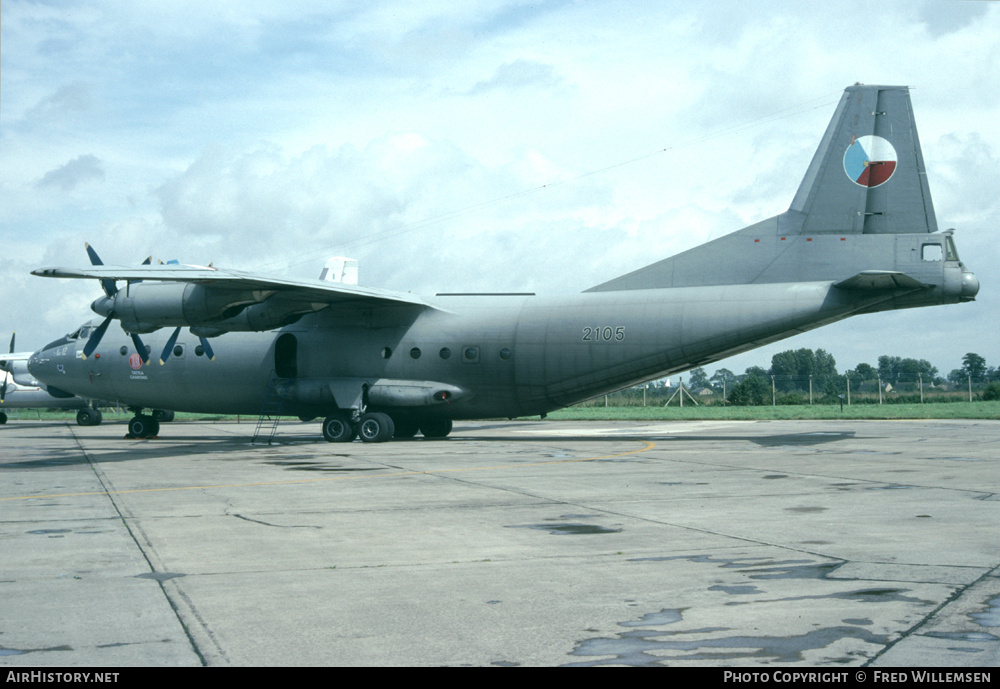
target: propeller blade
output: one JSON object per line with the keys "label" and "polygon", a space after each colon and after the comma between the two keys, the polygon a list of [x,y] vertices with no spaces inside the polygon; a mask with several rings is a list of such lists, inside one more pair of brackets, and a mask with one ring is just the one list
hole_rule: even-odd
{"label": "propeller blade", "polygon": [[176,343],[180,331],[180,327],[177,327],[168,340],[159,360],[160,365],[164,365],[169,357],[173,348]]}
{"label": "propeller blade", "polygon": [[108,316],[93,332],[84,347],[82,354],[82,358],[86,359],[92,354],[99,344],[104,334],[113,318],[113,316]]}
{"label": "propeller blade", "polygon": [[15,349],[15,342],[16,332],[13,332],[12,335],[9,348],[9,353],[14,353]]}
{"label": "propeller blade", "polygon": [[209,360],[214,361],[215,355],[213,350],[208,341],[206,337],[200,337],[200,342],[205,354]]}
{"label": "propeller blade", "polygon": [[91,261],[92,265],[104,265],[102,261],[95,250],[88,244],[90,243],[85,243],[85,248],[88,255]]}
{"label": "propeller blade", "polygon": [[[115,281],[111,279],[101,279],[100,282],[103,289],[107,297],[112,298],[118,291]],[[88,255],[91,261],[92,265],[104,265],[97,253],[88,243],[85,243],[85,247]]]}
{"label": "propeller blade", "polygon": [[4,376],[2,385],[0,385],[0,405],[5,401],[5,397],[7,389],[8,375],[5,371],[3,374]]}
{"label": "propeller blade", "polygon": [[136,348],[137,353],[141,356],[144,364],[149,363],[149,358],[146,347],[137,333],[131,333],[131,338]]}

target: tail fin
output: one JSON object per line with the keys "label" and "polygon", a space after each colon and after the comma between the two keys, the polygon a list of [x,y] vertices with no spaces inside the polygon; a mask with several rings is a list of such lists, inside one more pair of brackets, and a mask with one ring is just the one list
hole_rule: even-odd
{"label": "tail fin", "polygon": [[[907,87],[854,85],[846,89],[791,205],[786,212],[680,254],[586,290],[587,292],[714,285],[768,283],[807,280],[841,280],[861,270],[883,267],[869,264],[877,253],[886,252],[885,260],[892,262],[894,247],[876,240],[875,235],[932,233],[938,231]],[[803,254],[806,242],[813,251]]]}
{"label": "tail fin", "polygon": [[937,225],[907,87],[855,85],[847,88],[789,210],[806,215],[799,234],[867,234],[937,232]]}

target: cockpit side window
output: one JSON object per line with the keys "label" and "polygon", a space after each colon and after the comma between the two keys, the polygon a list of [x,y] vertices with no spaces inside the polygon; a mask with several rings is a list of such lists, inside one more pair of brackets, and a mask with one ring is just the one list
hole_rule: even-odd
{"label": "cockpit side window", "polygon": [[943,250],[941,244],[935,243],[921,245],[921,256],[923,261],[941,261],[943,256]]}

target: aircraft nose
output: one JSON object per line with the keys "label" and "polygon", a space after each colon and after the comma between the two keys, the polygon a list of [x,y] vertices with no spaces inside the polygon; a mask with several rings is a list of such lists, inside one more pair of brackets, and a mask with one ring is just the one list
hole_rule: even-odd
{"label": "aircraft nose", "polygon": [[30,374],[37,379],[39,379],[39,375],[45,372],[38,352],[36,352],[27,360],[27,367]]}
{"label": "aircraft nose", "polygon": [[977,277],[970,271],[964,269],[962,276],[962,282],[960,296],[960,301],[973,301],[980,288],[980,283]]}

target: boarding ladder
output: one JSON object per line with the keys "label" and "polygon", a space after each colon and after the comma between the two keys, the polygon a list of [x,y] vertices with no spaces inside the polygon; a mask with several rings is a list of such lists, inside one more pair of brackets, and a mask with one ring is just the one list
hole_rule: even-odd
{"label": "boarding ladder", "polygon": [[261,410],[251,444],[265,443],[270,445],[276,433],[284,403],[284,399],[278,392],[278,385],[285,382],[289,379],[277,377],[276,373],[272,371],[264,392]]}

